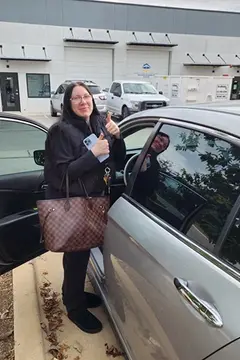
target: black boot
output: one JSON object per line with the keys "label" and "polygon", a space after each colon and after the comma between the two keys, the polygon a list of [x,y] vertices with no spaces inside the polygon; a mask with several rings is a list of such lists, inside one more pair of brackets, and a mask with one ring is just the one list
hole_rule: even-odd
{"label": "black boot", "polygon": [[85,291],[86,301],[87,308],[94,308],[99,307],[102,303],[102,302],[101,298],[97,295],[92,293],[86,292]]}
{"label": "black boot", "polygon": [[[85,291],[86,303],[86,307],[89,308],[95,308],[101,306],[102,302],[101,298],[97,295],[92,293],[86,292]],[[66,305],[64,300],[64,296],[62,292],[62,300],[64,305]]]}
{"label": "black boot", "polygon": [[82,310],[76,311],[78,310],[73,310],[68,313],[68,318],[79,328],[84,332],[92,334],[100,332],[102,329],[102,323],[91,313],[87,310]]}

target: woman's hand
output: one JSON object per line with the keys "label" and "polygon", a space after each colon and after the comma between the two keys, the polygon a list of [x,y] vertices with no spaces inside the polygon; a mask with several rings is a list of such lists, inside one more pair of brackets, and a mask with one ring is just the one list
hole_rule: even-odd
{"label": "woman's hand", "polygon": [[108,114],[106,120],[106,129],[109,133],[110,134],[113,136],[115,136],[118,140],[120,137],[120,130],[116,123],[111,119],[111,113],[108,112]]}
{"label": "woman's hand", "polygon": [[93,146],[91,150],[95,157],[102,156],[100,155],[105,155],[109,154],[109,144],[107,140],[105,138],[104,140],[104,135],[101,133],[95,145]]}
{"label": "woman's hand", "polygon": [[149,163],[151,156],[152,155],[148,154],[147,155],[144,161],[140,170],[140,172],[144,172],[148,170],[147,169],[150,167],[150,161]]}

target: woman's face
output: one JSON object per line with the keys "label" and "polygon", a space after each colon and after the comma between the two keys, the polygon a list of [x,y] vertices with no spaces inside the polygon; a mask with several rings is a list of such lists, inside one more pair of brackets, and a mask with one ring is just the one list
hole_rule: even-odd
{"label": "woman's face", "polygon": [[93,102],[92,97],[84,87],[80,86],[75,86],[73,89],[71,99],[71,103],[73,112],[77,115],[84,118],[89,119],[90,116],[93,110]]}

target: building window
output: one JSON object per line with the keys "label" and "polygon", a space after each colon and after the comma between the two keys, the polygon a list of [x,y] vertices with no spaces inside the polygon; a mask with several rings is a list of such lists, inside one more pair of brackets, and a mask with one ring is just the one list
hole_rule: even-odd
{"label": "building window", "polygon": [[27,81],[28,97],[29,98],[50,98],[51,96],[50,83],[50,75],[48,74],[26,74]]}

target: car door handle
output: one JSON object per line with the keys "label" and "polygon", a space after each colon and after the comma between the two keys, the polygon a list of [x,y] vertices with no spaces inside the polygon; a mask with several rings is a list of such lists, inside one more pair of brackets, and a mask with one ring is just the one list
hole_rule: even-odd
{"label": "car door handle", "polygon": [[44,183],[41,185],[41,190],[46,190],[48,187],[48,185]]}
{"label": "car door handle", "polygon": [[200,315],[212,325],[215,327],[220,328],[223,326],[223,322],[221,317],[215,307],[204,300],[195,295],[189,288],[187,282],[179,278],[174,278],[174,284],[179,292],[182,296]]}

